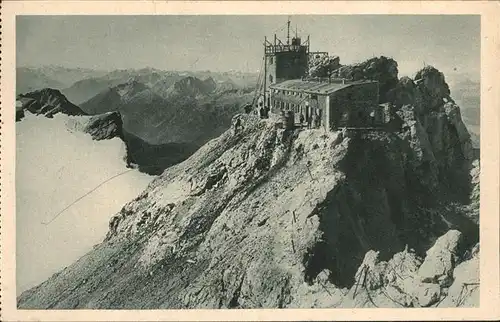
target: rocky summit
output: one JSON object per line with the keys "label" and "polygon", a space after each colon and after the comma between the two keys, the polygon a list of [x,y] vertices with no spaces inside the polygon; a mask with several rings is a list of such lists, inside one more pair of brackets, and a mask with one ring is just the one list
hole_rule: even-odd
{"label": "rocky summit", "polygon": [[26,110],[34,114],[40,114],[51,118],[54,114],[61,113],[69,115],[86,115],[86,113],[77,106],[68,101],[66,97],[57,89],[46,88],[44,89],[24,94],[20,94],[16,99],[16,121],[21,120],[24,116],[24,111]]}
{"label": "rocky summit", "polygon": [[328,132],[318,129],[287,129],[280,118],[260,119],[253,115],[236,115],[233,121],[233,127],[207,143],[186,160],[165,170],[136,198],[128,203],[110,221],[107,237],[86,255],[42,284],[23,293],[18,299],[19,308],[71,309],[75,308],[228,308],[473,306],[478,304],[479,287],[478,200],[478,162],[467,131],[461,121],[460,110],[450,97],[443,77],[437,70],[426,68],[417,74],[418,79],[400,79],[386,94],[392,101],[390,129],[366,131],[357,129]]}

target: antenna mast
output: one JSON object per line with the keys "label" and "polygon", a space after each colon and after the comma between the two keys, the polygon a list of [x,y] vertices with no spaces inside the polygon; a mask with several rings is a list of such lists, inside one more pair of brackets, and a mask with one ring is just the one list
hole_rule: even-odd
{"label": "antenna mast", "polygon": [[290,43],[290,17],[288,17],[287,26],[287,45],[291,44]]}
{"label": "antenna mast", "polygon": [[267,55],[266,51],[267,43],[267,37],[265,37],[264,46],[264,71],[263,90],[263,99],[262,106],[265,107],[266,105],[266,95],[267,77]]}

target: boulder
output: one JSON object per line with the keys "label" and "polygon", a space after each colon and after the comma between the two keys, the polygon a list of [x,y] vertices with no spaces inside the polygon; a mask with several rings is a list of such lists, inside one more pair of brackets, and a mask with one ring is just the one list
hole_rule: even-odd
{"label": "boulder", "polygon": [[418,274],[422,282],[427,283],[438,283],[443,286],[445,286],[452,281],[452,275],[457,259],[457,253],[462,236],[460,232],[456,230],[450,230],[444,235],[437,239],[434,245],[427,251],[427,255],[423,263],[418,270]]}
{"label": "boulder", "polygon": [[379,252],[371,250],[365,254],[364,260],[358,269],[355,275],[355,280],[359,283],[365,283],[366,287],[372,290],[381,287],[384,283],[384,275],[387,264],[386,262],[380,262],[378,258]]}
{"label": "boulder", "polygon": [[479,244],[473,247],[470,253],[471,258],[461,263],[454,269],[453,274],[454,279],[452,284],[449,288],[447,297],[438,305],[441,307],[475,307],[479,306],[480,288],[479,284],[480,282],[480,277],[479,273],[480,267]]}
{"label": "boulder", "polygon": [[428,283],[422,283],[418,288],[416,292],[417,297],[419,305],[423,307],[427,307],[435,303],[439,300],[441,292],[441,288],[438,284]]}

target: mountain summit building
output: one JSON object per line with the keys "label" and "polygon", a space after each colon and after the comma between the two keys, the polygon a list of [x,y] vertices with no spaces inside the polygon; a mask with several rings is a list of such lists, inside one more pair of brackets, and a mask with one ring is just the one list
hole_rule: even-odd
{"label": "mountain summit building", "polygon": [[312,60],[328,60],[328,52],[310,52],[310,38],[303,42],[296,34],[290,41],[290,21],[288,21],[287,41],[283,42],[275,34],[273,42],[264,38],[264,67],[261,104],[264,103],[264,107],[275,114],[285,113],[292,114],[296,124],[302,125],[305,121],[310,124],[312,118],[317,127],[322,127],[329,131],[341,128],[373,128],[382,127],[386,120],[387,109],[379,105],[379,85],[377,81],[366,80],[360,81],[350,81],[343,79],[329,77],[325,78],[312,78],[309,72]]}

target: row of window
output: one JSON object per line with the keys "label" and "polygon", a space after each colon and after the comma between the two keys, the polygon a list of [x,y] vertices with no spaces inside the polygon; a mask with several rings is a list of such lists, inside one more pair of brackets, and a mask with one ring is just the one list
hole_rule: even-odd
{"label": "row of window", "polygon": [[[304,98],[317,99],[317,95],[315,94],[300,93],[300,92],[284,90],[274,89],[270,89],[271,93],[278,94],[293,96],[299,97],[300,98]],[[270,80],[272,79],[272,75],[270,75]]]}
{"label": "row of window", "polygon": [[[277,109],[290,110],[294,112],[295,113],[299,113],[305,111],[303,110],[304,106],[300,104],[286,103],[281,101],[273,100],[272,102],[274,107]],[[306,105],[307,107],[307,103],[306,101]]]}

